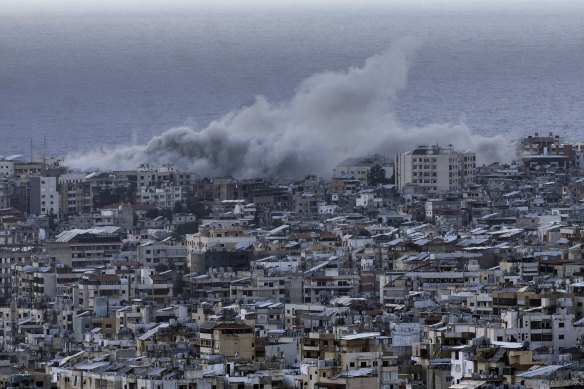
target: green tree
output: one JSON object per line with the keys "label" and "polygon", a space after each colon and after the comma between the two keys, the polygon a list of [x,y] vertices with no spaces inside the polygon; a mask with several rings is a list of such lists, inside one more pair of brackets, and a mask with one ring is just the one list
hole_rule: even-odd
{"label": "green tree", "polygon": [[193,234],[197,232],[198,230],[198,224],[195,220],[195,222],[188,222],[177,226],[175,231],[176,235],[185,236],[183,235],[189,234]]}
{"label": "green tree", "polygon": [[120,201],[118,196],[110,189],[101,189],[93,198],[94,208],[101,208],[107,205],[113,204]]}
{"label": "green tree", "polygon": [[167,219],[167,220],[172,221],[173,212],[171,208],[162,208],[164,209],[160,210],[160,215]]}
{"label": "green tree", "polygon": [[135,191],[134,185],[133,184],[127,187],[104,188],[98,191],[94,197],[93,195],[93,200],[94,208],[101,208],[105,206],[117,203],[126,202],[131,202]]}
{"label": "green tree", "polygon": [[199,219],[208,216],[209,212],[205,205],[201,203],[201,202],[194,198],[189,198],[187,201],[186,208],[186,212],[194,214],[198,220]]}
{"label": "green tree", "polygon": [[151,208],[153,209],[149,209],[146,213],[146,217],[150,219],[153,219],[159,216],[160,214],[158,209],[156,208]]}
{"label": "green tree", "polygon": [[371,235],[370,231],[362,228],[362,229],[359,230],[358,236],[361,236],[370,237]]}
{"label": "green tree", "polygon": [[182,202],[178,201],[174,203],[173,212],[176,213],[180,213],[184,212],[184,208]]}
{"label": "green tree", "polygon": [[381,184],[386,183],[389,181],[386,177],[386,172],[381,165],[377,164],[376,164],[371,167],[367,173],[367,181],[369,186],[374,186],[378,184]]}
{"label": "green tree", "polygon": [[49,231],[55,231],[58,225],[57,216],[53,211],[51,208],[50,213],[48,216],[48,219]]}

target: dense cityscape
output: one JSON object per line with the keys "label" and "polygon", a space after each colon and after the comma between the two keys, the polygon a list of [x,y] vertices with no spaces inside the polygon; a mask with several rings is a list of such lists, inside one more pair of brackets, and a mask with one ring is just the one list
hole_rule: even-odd
{"label": "dense cityscape", "polygon": [[0,157],[0,388],[166,389],[375,388],[391,389],[450,388],[584,388],[584,143],[571,143],[554,134],[534,134],[517,141],[512,162],[480,164],[474,152],[440,144],[417,146],[397,155],[371,155],[341,160],[327,178],[308,174],[304,178],[262,177],[256,178],[210,177],[168,164],[138,166],[131,171],[72,170],[57,159],[17,155]]}

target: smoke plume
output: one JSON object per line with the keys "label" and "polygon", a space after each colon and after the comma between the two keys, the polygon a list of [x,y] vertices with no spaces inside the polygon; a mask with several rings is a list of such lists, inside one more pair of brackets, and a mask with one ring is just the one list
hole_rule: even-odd
{"label": "smoke plume", "polygon": [[377,153],[390,155],[407,150],[418,144],[453,144],[456,148],[476,150],[479,162],[505,160],[509,154],[509,147],[502,137],[488,138],[472,134],[465,124],[437,124],[420,127],[405,127],[396,121],[390,107],[398,92],[406,86],[408,64],[417,44],[409,39],[395,42],[387,52],[367,58],[363,66],[337,72],[325,72],[313,75],[301,82],[295,94],[289,101],[279,104],[271,103],[261,96],[257,96],[253,104],[229,113],[200,130],[190,126],[173,128],[151,139],[147,144],[100,149],[89,153],[70,155],[64,160],[67,166],[80,168],[133,169],[142,163],[160,164],[168,162],[208,176],[231,175],[235,177],[282,176],[301,176],[311,173],[329,176],[334,166],[345,158]]}

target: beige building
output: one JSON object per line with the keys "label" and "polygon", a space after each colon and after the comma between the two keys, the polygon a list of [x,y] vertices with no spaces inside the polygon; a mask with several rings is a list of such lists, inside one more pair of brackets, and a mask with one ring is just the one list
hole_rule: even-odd
{"label": "beige building", "polygon": [[119,303],[123,300],[129,300],[129,293],[128,282],[123,282],[117,274],[107,274],[103,275],[96,275],[83,277],[79,284],[73,287],[73,302],[76,307],[93,309],[95,306],[95,299],[99,297],[104,297],[113,303]]}
{"label": "beige building", "polygon": [[91,211],[93,204],[93,196],[90,185],[86,180],[86,174],[80,173],[69,173],[58,176],[58,188],[60,196],[60,211],[62,216],[77,215],[81,213]]}
{"label": "beige building", "polygon": [[255,357],[255,342],[254,329],[244,324],[224,322],[222,323],[214,323],[211,322],[201,325],[200,332],[200,350],[201,354],[219,354],[228,357],[239,357],[244,359],[253,360]]}
{"label": "beige building", "polygon": [[204,228],[199,228],[199,233],[186,235],[186,240],[188,253],[197,252],[203,252],[213,250],[226,250],[234,248],[239,243],[241,243],[255,240],[255,238],[245,233],[244,229],[238,228]]}
{"label": "beige building", "polygon": [[396,170],[395,179],[398,190],[402,192],[406,185],[411,184],[418,186],[429,192],[452,191],[461,190],[465,185],[475,183],[476,171],[476,153],[467,151],[463,152],[456,152],[450,145],[447,149],[439,146],[420,146],[411,151],[396,155],[395,164]]}

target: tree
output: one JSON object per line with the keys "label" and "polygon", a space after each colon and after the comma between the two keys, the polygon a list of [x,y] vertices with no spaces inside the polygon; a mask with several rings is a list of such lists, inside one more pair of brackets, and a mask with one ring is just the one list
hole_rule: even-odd
{"label": "tree", "polygon": [[173,213],[172,209],[170,208],[162,208],[164,209],[160,210],[160,216],[162,216],[167,219],[167,220],[172,221]]}
{"label": "tree", "polygon": [[189,198],[187,201],[186,207],[186,211],[195,215],[197,219],[197,220],[204,217],[208,216],[209,212],[208,210],[201,202],[194,198]]}
{"label": "tree", "polygon": [[110,189],[101,189],[97,194],[93,196],[94,208],[101,208],[107,205],[113,204],[120,201],[120,197]]}
{"label": "tree", "polygon": [[194,222],[189,222],[178,225],[172,235],[173,238],[178,241],[184,241],[186,236],[186,234],[193,234],[198,232],[198,224],[200,224],[196,221]]}
{"label": "tree", "polygon": [[171,208],[165,208],[161,209],[154,208],[150,209],[146,212],[146,217],[152,219],[154,219],[160,216],[162,216],[167,219],[167,220],[172,221],[173,212]]}
{"label": "tree", "polygon": [[188,223],[181,224],[177,226],[175,231],[176,235],[180,235],[183,236],[187,234],[193,234],[197,232],[198,230],[198,223],[196,222],[186,222]]}
{"label": "tree", "polygon": [[156,208],[152,208],[147,211],[145,216],[150,219],[153,219],[159,216],[159,210]]}
{"label": "tree", "polygon": [[370,237],[371,235],[370,231],[365,229],[360,229],[358,235],[359,236]]}
{"label": "tree", "polygon": [[93,202],[94,208],[101,208],[107,205],[124,202],[131,202],[132,200],[135,189],[134,190],[134,184],[127,187],[104,188],[100,189],[93,197]]}
{"label": "tree", "polygon": [[377,164],[376,164],[371,167],[367,173],[367,181],[369,186],[374,186],[378,184],[388,183],[388,179],[386,177],[386,172],[381,165]]}
{"label": "tree", "polygon": [[174,213],[180,213],[184,212],[184,210],[182,202],[178,201],[176,202],[175,202],[173,210]]}
{"label": "tree", "polygon": [[50,209],[50,213],[48,216],[48,221],[49,231],[54,231],[58,225],[57,216],[53,211],[53,209]]}

